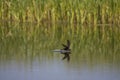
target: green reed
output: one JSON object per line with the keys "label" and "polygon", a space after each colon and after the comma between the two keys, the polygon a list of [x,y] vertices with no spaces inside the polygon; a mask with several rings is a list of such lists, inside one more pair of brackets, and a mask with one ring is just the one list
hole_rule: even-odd
{"label": "green reed", "polygon": [[[71,42],[71,48],[73,51],[73,53],[76,47],[80,52],[93,53],[97,52],[100,53],[119,53],[120,43],[120,27],[118,26],[108,25],[88,26],[84,26],[77,24],[78,25],[64,24],[60,24],[62,23],[52,25],[48,24],[42,24],[44,25],[39,24],[25,23],[26,24],[16,23],[18,24],[9,22],[7,23],[2,22],[1,24],[0,22],[0,44],[2,49],[2,45],[6,45],[4,46],[11,45],[22,45],[26,48],[29,47],[34,49],[34,48],[39,50],[40,49],[49,49],[51,50],[57,47],[57,48],[61,48],[62,47],[61,44],[66,42],[66,41],[68,38]],[[18,44],[15,43],[18,42]]]}
{"label": "green reed", "polygon": [[[72,52],[71,57],[71,62],[72,60],[75,64],[77,60],[83,60],[83,58],[87,58],[86,59],[89,64],[91,61],[91,60],[95,61],[97,60],[103,63],[108,61],[108,60],[112,61],[116,63],[119,63],[120,57],[120,53],[119,55],[120,49],[120,27],[115,25],[100,25],[96,26],[86,25],[85,26],[77,24],[72,24],[74,25],[68,24],[59,23],[57,24],[47,24],[25,23],[24,24],[20,23],[3,22],[1,23],[0,24],[0,60],[9,60],[13,58],[20,61],[23,60],[27,60],[25,61],[36,59],[36,57],[41,59],[53,59],[55,58],[54,54],[55,55],[52,51],[52,50],[57,49],[61,49],[64,47],[60,44],[66,43],[66,40],[69,39],[71,43],[71,45],[70,47]],[[62,55],[57,54],[56,56],[59,57],[60,60]]]}
{"label": "green reed", "polygon": [[110,24],[114,23],[115,24],[119,24],[120,19],[119,14],[120,16],[120,1],[118,0],[105,0],[107,1],[101,0],[68,0],[70,1],[66,0],[23,0],[25,1],[17,0],[1,0],[0,3],[0,18],[1,20],[10,21],[27,22],[41,23],[48,22],[53,23],[61,21],[73,24],[77,23],[86,24]]}

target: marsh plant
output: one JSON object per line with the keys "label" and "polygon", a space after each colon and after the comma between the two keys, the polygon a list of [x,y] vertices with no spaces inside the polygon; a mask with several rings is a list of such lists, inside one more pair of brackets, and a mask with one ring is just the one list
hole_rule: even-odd
{"label": "marsh plant", "polygon": [[25,45],[31,45],[31,47],[35,47],[38,49],[42,48],[47,49],[53,50],[52,49],[52,48],[57,46],[58,48],[62,47],[61,44],[68,39],[71,41],[71,48],[73,51],[77,48],[80,52],[84,51],[88,51],[88,53],[94,53],[94,51],[101,53],[106,53],[107,50],[109,54],[110,53],[119,53],[120,49],[120,27],[118,26],[100,25],[102,26],[87,26],[63,24],[56,24],[52,25],[44,24],[46,25],[28,23],[24,24],[16,23],[12,23],[12,25],[9,21],[9,23],[0,23],[0,44],[2,49],[3,47],[3,45],[8,46],[9,44],[12,46],[17,43],[20,45],[22,44]]}
{"label": "marsh plant", "polygon": [[49,23],[62,22],[60,21],[73,24],[79,23],[82,24],[118,24],[120,23],[120,0],[68,0],[70,1],[66,0],[0,0],[0,20],[9,21],[26,22],[42,23],[47,22]]}

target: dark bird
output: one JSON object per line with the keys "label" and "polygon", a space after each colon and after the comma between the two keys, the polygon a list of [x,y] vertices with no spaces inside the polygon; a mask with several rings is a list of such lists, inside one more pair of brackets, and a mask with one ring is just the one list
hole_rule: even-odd
{"label": "dark bird", "polygon": [[67,39],[67,44],[65,45],[66,44],[61,44],[63,45],[63,49],[57,50],[52,50],[55,52],[59,52],[65,56],[63,57],[62,60],[67,59],[69,62],[70,58],[70,55],[68,54],[71,54],[70,43],[69,39],[68,41]]}
{"label": "dark bird", "polygon": [[70,55],[69,55],[71,51],[70,46],[70,42],[71,41],[67,40],[67,45],[63,44],[62,44],[64,48],[60,50],[64,50],[60,53],[65,55],[64,56],[62,59],[62,60],[67,59],[69,62],[70,58]]}

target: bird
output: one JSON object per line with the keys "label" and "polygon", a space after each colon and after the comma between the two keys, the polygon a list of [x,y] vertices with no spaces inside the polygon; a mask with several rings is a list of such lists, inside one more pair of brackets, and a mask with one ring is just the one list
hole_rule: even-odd
{"label": "bird", "polygon": [[68,41],[67,39],[67,45],[63,44],[61,45],[65,48],[61,49],[62,50],[64,51],[60,53],[64,55],[64,57],[62,59],[62,60],[67,59],[67,61],[70,61],[70,55],[68,54],[71,54],[70,43],[69,39]]}
{"label": "bird", "polygon": [[63,48],[62,49],[52,50],[55,52],[59,52],[65,56],[63,57],[62,60],[67,59],[67,61],[70,61],[70,57],[71,51],[70,46],[70,42],[71,41],[67,40],[67,44],[65,45],[66,44],[62,44]]}

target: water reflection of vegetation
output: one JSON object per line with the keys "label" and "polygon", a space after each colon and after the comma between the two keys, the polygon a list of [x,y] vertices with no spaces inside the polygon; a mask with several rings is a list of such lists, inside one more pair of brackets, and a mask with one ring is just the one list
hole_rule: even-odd
{"label": "water reflection of vegetation", "polygon": [[98,60],[102,62],[110,61],[117,62],[117,64],[120,59],[120,53],[119,55],[120,49],[120,27],[116,26],[103,26],[105,25],[99,26],[83,26],[79,25],[57,24],[46,24],[42,25],[38,24],[32,24],[28,23],[22,24],[21,24],[1,23],[0,26],[0,50],[0,59],[2,60],[6,59],[15,58],[20,60],[25,59],[29,57],[31,57],[31,59],[34,59],[36,57],[40,57],[42,58],[43,56],[48,58],[51,59],[53,58],[53,54],[49,54],[51,53],[50,51],[57,48],[61,48],[62,47],[61,44],[65,42],[68,38],[71,42],[71,48],[72,50],[71,59],[76,62],[83,59],[84,58],[86,58],[87,61],[91,61]]}

